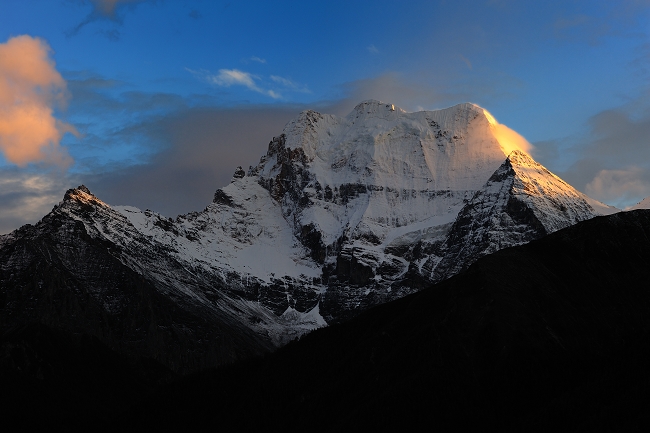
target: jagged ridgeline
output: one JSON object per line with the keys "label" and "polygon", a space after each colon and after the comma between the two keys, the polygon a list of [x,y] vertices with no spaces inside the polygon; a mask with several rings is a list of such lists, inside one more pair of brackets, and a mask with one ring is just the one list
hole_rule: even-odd
{"label": "jagged ridgeline", "polygon": [[302,112],[274,139],[256,167],[237,168],[230,184],[215,193],[213,202],[201,211],[172,218],[130,206],[108,206],[83,186],[68,191],[60,204],[34,226],[27,226],[0,238],[2,328],[31,321],[90,334],[125,353],[151,357],[178,371],[191,371],[269,350],[313,329],[350,318],[366,308],[398,298],[462,271],[478,258],[505,247],[522,244],[582,220],[616,211],[581,194],[521,151],[513,151],[495,135],[495,121],[482,107],[464,103],[444,110],[409,113],[383,102],[367,101],[358,105],[346,118],[309,111]]}

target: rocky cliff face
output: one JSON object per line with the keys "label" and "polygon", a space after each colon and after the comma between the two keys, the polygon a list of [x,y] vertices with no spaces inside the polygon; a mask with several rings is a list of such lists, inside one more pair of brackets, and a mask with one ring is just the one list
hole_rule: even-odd
{"label": "rocky cliff face", "polygon": [[[444,110],[409,113],[377,101],[365,101],[344,118],[307,111],[288,124],[282,134],[274,138],[257,166],[236,170],[231,183],[215,192],[214,199],[204,210],[173,218],[127,206],[108,206],[83,187],[68,191],[62,203],[35,226],[28,226],[0,238],[2,327],[33,319],[69,329],[82,329],[121,349],[151,356],[174,368],[181,364],[199,368],[267,350],[317,327],[348,318],[371,306],[395,299],[462,270],[479,257],[505,247],[524,243],[569,225],[611,210],[576,191],[522,152],[508,154],[493,132],[493,119],[480,107],[466,103]],[[161,347],[173,347],[172,355],[163,355]]]}

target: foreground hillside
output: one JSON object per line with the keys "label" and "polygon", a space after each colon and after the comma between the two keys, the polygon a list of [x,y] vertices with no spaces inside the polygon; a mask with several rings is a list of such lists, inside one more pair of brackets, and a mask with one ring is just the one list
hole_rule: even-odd
{"label": "foreground hillside", "polygon": [[579,431],[633,430],[650,426],[650,370],[646,364],[650,351],[650,221],[650,211],[636,211],[588,220],[523,246],[506,249],[478,260],[468,271],[421,292],[372,309],[349,322],[319,330],[267,357],[188,377],[138,406],[121,419],[121,425],[184,427],[203,424],[244,429],[343,431],[416,427],[426,425],[428,429],[498,428],[548,431],[551,427]]}

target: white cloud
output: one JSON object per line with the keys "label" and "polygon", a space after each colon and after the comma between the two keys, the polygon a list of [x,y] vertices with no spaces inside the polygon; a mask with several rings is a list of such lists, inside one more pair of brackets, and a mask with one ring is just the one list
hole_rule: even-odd
{"label": "white cloud", "polygon": [[2,167],[0,171],[0,233],[7,233],[27,223],[35,223],[50,211],[55,204],[62,200],[64,193],[77,179],[61,171],[38,172],[18,169],[14,167]]}
{"label": "white cloud", "polygon": [[217,74],[211,74],[207,71],[203,70],[196,71],[186,68],[186,70],[210,83],[221,87],[244,86],[250,90],[272,97],[270,98],[278,99],[282,97],[277,91],[263,89],[256,84],[256,80],[260,80],[259,77],[247,72],[234,69],[220,69]]}
{"label": "white cloud", "polygon": [[367,49],[368,51],[374,54],[376,54],[380,52],[374,44],[372,44],[367,47]]}
{"label": "white cloud", "polygon": [[638,202],[641,199],[650,195],[650,180],[647,173],[643,168],[637,166],[633,166],[625,169],[604,169],[598,172],[594,179],[586,185],[586,193],[590,196],[607,203],[614,203],[618,206],[624,203]]}
{"label": "white cloud", "polygon": [[253,56],[249,59],[252,61],[264,64],[266,63],[266,60],[256,56]]}
{"label": "white cloud", "polygon": [[212,75],[208,77],[208,80],[215,84],[225,87],[229,87],[232,85],[242,85],[252,90],[261,91],[255,84],[253,75],[252,74],[234,69],[230,70],[226,69],[220,69],[217,75]]}

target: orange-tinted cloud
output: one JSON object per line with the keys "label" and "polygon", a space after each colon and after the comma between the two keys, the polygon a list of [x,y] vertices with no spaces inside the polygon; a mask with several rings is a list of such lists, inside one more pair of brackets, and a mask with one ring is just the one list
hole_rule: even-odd
{"label": "orange-tinted cloud", "polygon": [[110,16],[114,15],[116,5],[121,1],[119,0],[91,0],[99,12],[105,15]]}
{"label": "orange-tinted cloud", "polygon": [[146,0],[91,0],[96,9],[95,10],[99,13],[110,18],[114,18],[116,7],[119,5],[117,4],[140,3]]}
{"label": "orange-tinted cloud", "polygon": [[505,125],[498,123],[494,117],[486,110],[483,110],[490,124],[493,134],[501,146],[505,154],[509,155],[513,150],[520,150],[529,154],[533,152],[533,147],[525,138],[515,131]]}
{"label": "orange-tinted cloud", "polygon": [[77,133],[73,127],[54,118],[54,106],[65,104],[66,94],[66,83],[56,69],[53,61],[50,57],[51,49],[44,40],[26,35],[10,38],[6,43],[0,44],[0,149],[8,161],[23,167],[30,162],[44,162],[67,167],[72,161],[60,144],[62,136],[67,132]]}

